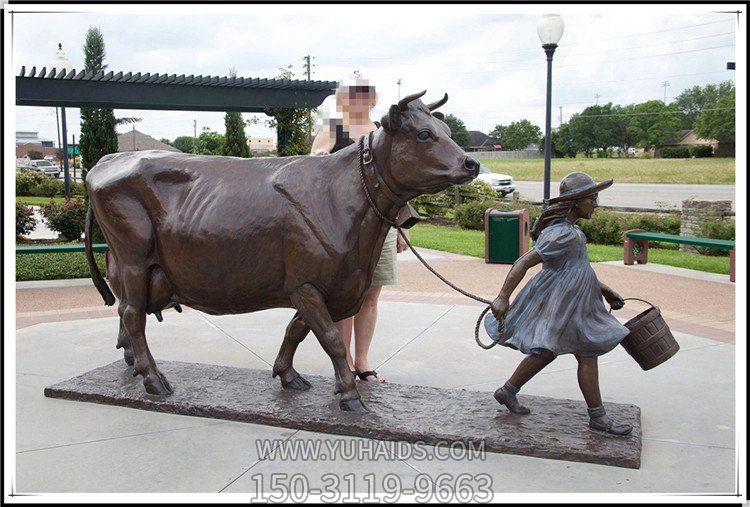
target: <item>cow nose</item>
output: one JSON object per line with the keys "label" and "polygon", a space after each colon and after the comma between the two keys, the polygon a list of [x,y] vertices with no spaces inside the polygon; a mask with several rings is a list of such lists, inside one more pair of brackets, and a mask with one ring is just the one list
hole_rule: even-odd
{"label": "cow nose", "polygon": [[479,162],[470,156],[467,156],[464,163],[464,166],[471,171],[472,171],[474,177],[478,176],[480,166]]}

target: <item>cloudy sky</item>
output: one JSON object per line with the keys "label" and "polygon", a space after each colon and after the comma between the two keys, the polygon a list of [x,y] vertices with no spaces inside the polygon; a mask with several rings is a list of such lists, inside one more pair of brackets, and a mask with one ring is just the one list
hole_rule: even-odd
{"label": "cloudy sky", "polygon": [[[526,119],[544,129],[546,62],[537,33],[539,15],[551,12],[562,14],[566,28],[553,60],[552,128],[593,103],[630,104],[654,99],[671,100],[689,87],[735,79],[735,72],[727,69],[727,62],[744,59],[745,34],[738,32],[738,9],[744,10],[744,5],[515,5],[326,5],[312,5],[128,6],[11,6],[12,47],[5,46],[14,74],[23,66],[48,66],[59,42],[77,70],[83,69],[83,41],[89,25],[101,28],[106,46],[108,71],[224,75],[233,67],[243,77],[276,77],[280,68],[292,64],[297,77],[303,78],[303,56],[313,56],[313,79],[341,80],[357,69],[377,86],[380,100],[371,116],[378,119],[398,97],[427,88],[427,100],[434,101],[447,91],[451,100],[441,109],[462,119],[470,130],[490,131],[495,125]],[[115,110],[117,115],[143,118],[134,128],[159,139],[193,134],[194,122],[223,133],[223,113]],[[16,107],[15,130],[32,130],[57,142],[55,110],[42,107]],[[78,109],[68,109],[69,134],[80,135]],[[263,123],[246,128],[247,135],[269,136],[273,133]],[[329,99],[320,107],[323,114],[332,113]],[[739,14],[744,28],[746,12]],[[72,12],[48,13],[62,8]],[[133,128],[122,125],[120,132]]]}

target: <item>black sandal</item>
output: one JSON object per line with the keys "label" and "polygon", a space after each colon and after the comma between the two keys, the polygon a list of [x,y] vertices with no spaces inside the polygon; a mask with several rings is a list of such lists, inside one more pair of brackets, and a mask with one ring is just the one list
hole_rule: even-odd
{"label": "black sandal", "polygon": [[368,380],[368,377],[372,376],[377,378],[379,374],[375,371],[373,370],[371,371],[359,372],[355,372],[355,375],[358,376],[361,381],[363,381],[381,383],[386,382],[384,381],[372,381]]}

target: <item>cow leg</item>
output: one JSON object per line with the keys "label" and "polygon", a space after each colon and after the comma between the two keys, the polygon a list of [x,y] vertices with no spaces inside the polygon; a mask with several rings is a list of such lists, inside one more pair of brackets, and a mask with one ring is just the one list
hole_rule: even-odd
{"label": "cow leg", "polygon": [[356,388],[354,376],[348,366],[346,358],[346,351],[340,334],[333,322],[320,292],[310,284],[305,284],[291,295],[290,300],[301,316],[304,321],[312,330],[322,346],[333,362],[336,378],[336,393],[341,393],[339,404],[342,410],[362,413],[367,411]]}
{"label": "cow leg", "polygon": [[127,365],[133,366],[134,362],[134,358],[132,344],[128,333],[123,322],[123,314],[126,306],[121,302],[118,307],[118,311],[120,318],[120,324],[117,344],[115,348],[119,349],[123,347],[124,359]]}
{"label": "cow leg", "polygon": [[148,347],[145,334],[146,314],[146,298],[149,279],[148,271],[136,268],[123,269],[122,278],[122,285],[124,289],[124,307],[121,320],[131,340],[134,355],[133,376],[142,375],[144,387],[149,394],[165,395],[173,393],[172,388],[166,378],[158,369]]}
{"label": "cow leg", "polygon": [[304,339],[310,330],[298,312],[297,311],[287,327],[283,342],[273,367],[273,378],[279,375],[283,388],[302,390],[308,390],[312,385],[298,373],[293,367],[293,358],[298,346]]}

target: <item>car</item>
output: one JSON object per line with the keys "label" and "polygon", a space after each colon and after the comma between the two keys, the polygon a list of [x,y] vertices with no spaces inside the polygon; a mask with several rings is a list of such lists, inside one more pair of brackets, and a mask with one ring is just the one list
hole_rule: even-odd
{"label": "car", "polygon": [[46,175],[52,176],[56,178],[59,177],[61,171],[59,166],[54,165],[50,161],[46,160],[31,160],[28,167],[32,170],[43,173]]}
{"label": "car", "polygon": [[515,191],[516,187],[513,179],[511,176],[499,173],[494,173],[485,165],[480,163],[479,175],[475,179],[475,181],[479,180],[489,184],[496,192],[501,194],[503,197]]}

